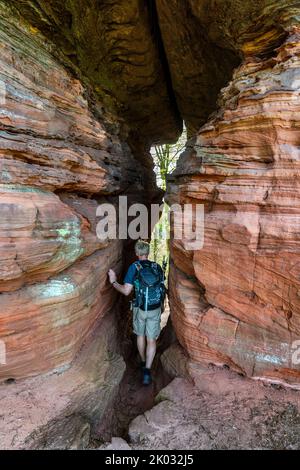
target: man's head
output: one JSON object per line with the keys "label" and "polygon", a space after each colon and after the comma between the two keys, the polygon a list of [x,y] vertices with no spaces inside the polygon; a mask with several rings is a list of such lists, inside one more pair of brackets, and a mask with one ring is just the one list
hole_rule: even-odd
{"label": "man's head", "polygon": [[135,250],[136,256],[140,259],[147,259],[149,255],[150,249],[150,244],[142,240],[138,240],[135,245]]}

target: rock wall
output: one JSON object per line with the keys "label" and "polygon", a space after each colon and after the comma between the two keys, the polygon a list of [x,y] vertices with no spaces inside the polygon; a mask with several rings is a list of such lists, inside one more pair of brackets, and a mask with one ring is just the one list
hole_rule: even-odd
{"label": "rock wall", "polygon": [[[0,336],[6,347],[6,364],[0,367],[0,380],[17,379],[46,372],[70,363],[93,327],[116,303],[116,295],[107,282],[107,270],[111,266],[121,269],[122,241],[102,242],[96,236],[96,209],[99,202],[114,202],[117,195],[127,193],[133,198],[143,189],[143,174],[150,171],[134,158],[127,144],[118,137],[118,121],[110,122],[110,127],[115,129],[114,133],[107,131],[106,116],[97,120],[89,105],[86,89],[50,54],[48,44],[38,33],[25,23],[15,22],[4,14],[0,26],[0,80],[1,98],[0,133],[0,289],[1,293],[0,312]],[[150,192],[153,181],[150,177],[146,186]]]}
{"label": "rock wall", "polygon": [[65,2],[58,0],[44,0],[37,2],[29,0],[0,0],[10,8],[15,7],[13,14],[18,14],[27,19],[34,29],[41,32],[56,45],[59,52],[63,53],[63,61],[77,73],[83,81],[88,82],[98,99],[101,107],[123,117],[128,125],[127,129],[134,140],[138,138],[149,143],[163,139],[170,140],[176,139],[182,127],[180,116],[170,94],[168,71],[161,59],[159,38],[155,34],[156,24],[153,18],[152,6],[156,2],[140,0],[115,0],[106,2],[79,0],[69,0]]}
{"label": "rock wall", "polygon": [[240,67],[235,70],[232,80],[222,91],[219,99],[220,108],[200,130],[195,139],[189,143],[170,182],[169,191],[169,202],[202,203],[205,207],[205,234],[203,250],[187,251],[185,242],[172,242],[171,291],[171,308],[173,324],[180,342],[195,363],[226,365],[241,373],[255,378],[281,382],[300,388],[300,367],[295,352],[300,333],[299,264],[300,243],[299,234],[300,224],[299,147],[300,129],[298,115],[300,108],[299,90],[300,64],[300,29],[295,20],[286,29],[286,39],[270,54],[265,43],[260,43],[262,56],[251,48]]}
{"label": "rock wall", "polygon": [[130,201],[148,202],[161,198],[155,185],[150,156],[144,143],[136,141],[135,157],[126,140],[126,124],[109,109],[105,110],[90,88],[69,71],[66,58],[59,57],[53,43],[48,41],[36,28],[12,13],[0,3],[0,253],[0,341],[5,347],[6,357],[0,356],[0,396],[2,415],[0,447],[5,449],[40,448],[85,448],[94,437],[99,438],[99,424],[116,399],[125,368],[118,336],[118,297],[106,279],[109,266],[121,273],[123,266],[123,240],[101,241],[96,234],[98,204],[108,202],[117,205],[119,195],[127,195]]}
{"label": "rock wall", "polygon": [[98,424],[111,408],[118,395],[119,385],[125,370],[125,364],[119,353],[116,325],[114,315],[105,317],[86,339],[85,343],[80,353],[73,362],[70,368],[49,374],[45,374],[8,384],[0,386],[1,419],[0,440],[0,449],[82,449],[87,447],[91,439],[100,438],[97,428]]}

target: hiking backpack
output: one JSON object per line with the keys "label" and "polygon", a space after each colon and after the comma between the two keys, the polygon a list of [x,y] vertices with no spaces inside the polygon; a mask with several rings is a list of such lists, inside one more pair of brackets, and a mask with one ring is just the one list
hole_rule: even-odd
{"label": "hiking backpack", "polygon": [[152,310],[162,306],[165,296],[164,274],[162,268],[156,263],[147,260],[143,262],[143,266],[139,261],[135,263],[136,269],[136,275],[134,283],[135,289],[135,299],[134,306],[140,308],[145,311]]}

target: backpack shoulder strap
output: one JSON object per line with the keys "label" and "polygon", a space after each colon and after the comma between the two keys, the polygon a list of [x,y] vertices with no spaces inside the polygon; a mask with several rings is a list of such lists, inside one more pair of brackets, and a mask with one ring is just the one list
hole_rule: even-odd
{"label": "backpack shoulder strap", "polygon": [[135,278],[139,278],[139,276],[140,272],[143,268],[140,262],[139,261],[135,261],[137,262],[134,262],[134,264],[136,268]]}
{"label": "backpack shoulder strap", "polygon": [[156,271],[160,270],[159,269],[159,265],[155,262],[153,261],[149,262],[151,263],[151,269],[152,269]]}
{"label": "backpack shoulder strap", "polygon": [[142,269],[143,269],[143,268],[139,261],[136,261],[134,264],[138,272],[139,271]]}

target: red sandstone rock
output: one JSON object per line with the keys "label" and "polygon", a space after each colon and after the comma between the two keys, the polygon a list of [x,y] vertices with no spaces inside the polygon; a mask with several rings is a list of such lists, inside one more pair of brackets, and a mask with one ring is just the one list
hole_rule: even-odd
{"label": "red sandstone rock", "polygon": [[205,207],[205,237],[203,250],[184,253],[185,242],[175,244],[172,250],[171,285],[171,308],[173,323],[179,340],[194,361],[201,363],[227,364],[234,369],[252,377],[284,382],[300,388],[300,365],[292,362],[293,341],[298,339],[300,334],[299,261],[300,245],[299,164],[298,145],[300,134],[297,116],[300,110],[299,88],[300,58],[300,30],[294,27],[285,42],[271,59],[248,58],[235,73],[233,79],[221,93],[219,112],[200,130],[192,150],[184,154],[175,173],[176,182],[169,189],[171,201],[204,203]]}
{"label": "red sandstone rock", "polygon": [[89,108],[84,87],[67,72],[29,33],[5,22],[1,26],[0,40],[1,42],[0,53],[1,75],[0,79],[1,99],[0,130],[0,183],[36,186],[51,190],[63,189],[88,193],[100,192],[105,194],[124,189],[135,180],[136,174],[135,169],[141,173],[141,168],[132,157],[128,148],[114,135],[108,133],[100,122],[96,120]]}
{"label": "red sandstone rock", "polygon": [[[188,251],[186,241],[173,243],[170,282],[172,319],[184,353],[174,349],[163,361],[172,374],[190,375],[196,382],[203,372],[201,364],[225,364],[242,374],[299,387],[300,367],[292,361],[292,341],[299,338],[299,124],[299,30],[290,26],[297,21],[298,11],[293,0],[250,2],[212,0],[175,2],[157,1],[158,11],[136,0],[121,8],[117,0],[103,5],[70,2],[68,7],[59,2],[8,1],[14,4],[30,23],[24,23],[15,10],[6,9],[0,20],[0,185],[0,250],[3,260],[0,271],[0,337],[7,346],[7,364],[0,367],[0,379],[22,378],[68,367],[85,342],[92,348],[75,372],[47,376],[15,384],[8,396],[6,384],[0,387],[0,399],[5,411],[4,447],[44,446],[76,448],[87,446],[94,419],[100,419],[124,372],[119,362],[103,372],[111,358],[108,332],[100,322],[115,305],[115,293],[106,281],[107,268],[121,262],[121,246],[117,242],[104,246],[95,238],[95,210],[98,200],[114,200],[118,194],[128,194],[131,201],[156,200],[147,148],[150,143],[174,138],[179,129],[177,104],[190,132],[206,119],[214,104],[219,88],[240,58],[244,59],[220,97],[220,109],[199,132],[190,152],[185,152],[174,176],[177,180],[168,191],[177,202],[204,202],[206,210],[204,250]],[[236,405],[234,389],[229,402],[203,401],[189,384],[176,381],[172,392],[147,421],[140,420],[134,434],[139,439],[144,426],[151,439],[171,437],[169,447],[183,443],[190,447],[228,446],[228,433],[218,438],[219,418],[205,429],[198,425],[201,417],[221,416],[230,433],[237,421],[228,419]],[[256,403],[246,399],[238,403],[237,419],[251,420]],[[251,437],[242,426],[229,443],[237,448]],[[88,335],[100,321],[95,350]],[[172,407],[173,396],[195,408]],[[225,382],[211,379],[209,387],[219,390]],[[278,420],[277,401],[270,419]],[[96,97],[105,99],[105,113]],[[263,432],[252,445],[262,444]],[[22,413],[22,429],[15,423]],[[127,143],[133,147],[138,160],[133,157]],[[45,41],[38,30],[42,31],[52,42]],[[292,423],[297,423],[298,413],[294,412]],[[234,387],[240,387],[239,379],[235,378]],[[108,115],[113,110],[120,115]]]}
{"label": "red sandstone rock", "polygon": [[100,250],[66,270],[60,275],[52,276],[49,280],[25,287],[14,292],[1,294],[1,301],[0,338],[6,343],[6,365],[1,365],[0,372],[0,381],[9,378],[20,378],[45,372],[70,363],[82,345],[87,335],[94,326],[95,322],[106,314],[110,312],[115,299],[115,294],[107,280],[107,272],[110,266],[117,266],[121,255],[120,244],[116,242],[111,244],[108,248]]}
{"label": "red sandstone rock", "polygon": [[81,449],[87,447],[89,440],[94,438],[98,421],[107,413],[117,395],[120,382],[125,370],[125,363],[117,352],[119,348],[116,333],[116,319],[114,315],[110,315],[94,324],[93,332],[87,337],[84,346],[70,367],[48,374],[0,386],[1,425],[0,430],[0,449]]}
{"label": "red sandstone rock", "polygon": [[[102,243],[96,236],[95,227],[91,227],[88,220],[62,202],[59,197],[50,192],[39,190],[34,187],[2,185],[0,189],[0,250],[1,255],[0,268],[0,292],[15,290],[26,284],[46,280],[52,275],[59,273],[71,265],[78,259],[108,245],[107,241]],[[76,208],[89,205],[94,211],[94,220],[96,215],[97,202],[81,198],[84,200],[79,199]]]}
{"label": "red sandstone rock", "polygon": [[[105,196],[112,196],[111,202],[115,202],[116,196],[126,189],[134,200],[143,187],[146,168],[134,159],[127,144],[120,140],[118,121],[111,122],[112,133],[106,130],[107,122],[96,118],[89,103],[86,88],[64,68],[41,41],[41,37],[21,22],[2,18],[0,26],[0,62],[1,66],[0,87],[1,112],[0,117],[0,272],[0,338],[6,349],[6,364],[0,364],[0,378],[2,382],[9,378],[18,379],[43,373],[70,364],[96,323],[115,306],[116,293],[107,282],[107,272],[110,266],[121,270],[122,242],[103,242],[96,237],[96,211],[98,202],[108,202]],[[146,194],[155,198],[152,175],[146,185]]]}

